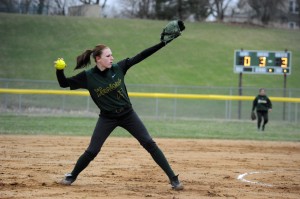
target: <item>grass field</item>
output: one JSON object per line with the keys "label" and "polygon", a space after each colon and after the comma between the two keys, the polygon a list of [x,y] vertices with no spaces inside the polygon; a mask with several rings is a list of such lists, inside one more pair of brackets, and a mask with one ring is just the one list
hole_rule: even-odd
{"label": "grass field", "polygon": [[[6,14],[0,13],[0,78],[36,79],[41,80],[56,80],[53,63],[57,57],[64,57],[69,66],[66,71],[67,75],[73,75],[78,73],[73,71],[75,64],[76,56],[100,43],[104,43],[112,48],[115,61],[132,56],[144,49],[158,42],[162,29],[168,21],[113,19],[104,19],[69,17]],[[233,73],[233,64],[234,50],[241,48],[251,50],[292,50],[292,75],[288,77],[287,88],[299,88],[299,79],[300,71],[299,67],[300,63],[300,35],[298,31],[234,25],[215,23],[186,23],[186,29],[179,38],[157,53],[129,71],[126,79],[127,83],[134,84],[194,85],[199,86],[238,86],[238,75]],[[279,75],[244,75],[243,86],[279,88],[283,88],[283,77]]]}
{"label": "grass field", "polygon": [[[159,41],[160,32],[167,22],[163,21],[116,19],[104,19],[69,17],[20,15],[0,13],[0,78],[42,80],[56,80],[55,71],[53,67],[53,61],[58,57],[64,57],[68,65],[66,72],[67,76],[74,75],[78,72],[73,70],[76,56],[99,43],[104,43],[111,47],[116,61],[135,54]],[[233,73],[233,62],[234,50],[242,48],[252,50],[282,50],[287,49],[293,52],[292,63],[292,75],[288,77],[287,88],[299,88],[300,64],[300,35],[298,31],[234,25],[215,23],[186,23],[186,29],[180,37],[157,53],[129,71],[125,81],[131,85],[140,84],[182,85],[236,87],[238,82],[238,75]],[[270,123],[265,134],[258,133],[255,128],[255,123],[247,121],[164,121],[145,120],[146,125],[153,136],[158,137],[193,138],[243,139],[299,141],[299,124],[283,122]],[[4,115],[0,115],[1,122],[0,133],[11,134],[90,135],[96,122],[96,118],[66,117],[49,117],[13,115]],[[282,88],[284,77],[276,75],[244,75],[243,82],[244,87],[253,87]],[[129,136],[123,131],[118,129],[113,135]],[[37,85],[33,87],[43,89],[43,86]]]}
{"label": "grass field", "polygon": [[[208,121],[204,120],[200,121],[163,121],[144,119],[145,124],[152,136],[160,138],[180,138],[223,139],[246,140],[260,140],[283,141],[300,141],[300,136],[299,132],[300,124],[296,123],[280,122],[270,122],[267,127],[265,132],[258,132],[256,129],[256,123],[247,121],[221,121],[223,120]],[[97,117],[62,117],[36,116],[14,115],[2,115],[0,117],[0,134],[14,134],[37,135],[69,135],[90,136],[92,133],[97,120]],[[112,135],[115,136],[127,137],[131,135],[121,128],[117,128]]]}

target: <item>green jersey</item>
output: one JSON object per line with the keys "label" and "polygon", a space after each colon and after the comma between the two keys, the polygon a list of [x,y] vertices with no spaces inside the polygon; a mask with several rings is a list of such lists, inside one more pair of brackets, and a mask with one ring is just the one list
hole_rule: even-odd
{"label": "green jersey", "polygon": [[265,95],[260,95],[256,96],[256,97],[253,102],[252,111],[256,110],[255,109],[255,107],[257,111],[269,111],[267,110],[272,109],[272,104],[269,98]]}
{"label": "green jersey", "polygon": [[98,107],[103,111],[109,112],[117,109],[131,106],[126,87],[124,83],[124,73],[120,69],[117,64],[113,64],[111,69],[103,71],[101,71],[96,67],[86,71],[87,83],[87,88],[93,100]]}
{"label": "green jersey", "polygon": [[103,71],[99,70],[97,66],[93,68],[83,71],[72,77],[68,78],[65,77],[63,70],[57,70],[56,72],[57,76],[60,86],[64,88],[69,87],[71,90],[80,89],[80,88],[88,90],[94,102],[99,108],[103,112],[114,112],[119,109],[128,108],[132,106],[128,95],[124,80],[126,73],[129,68],[145,59],[166,45],[162,42],[161,42],[151,47],[146,49],[134,56],[130,58],[126,58],[112,65],[112,67],[108,68]]}

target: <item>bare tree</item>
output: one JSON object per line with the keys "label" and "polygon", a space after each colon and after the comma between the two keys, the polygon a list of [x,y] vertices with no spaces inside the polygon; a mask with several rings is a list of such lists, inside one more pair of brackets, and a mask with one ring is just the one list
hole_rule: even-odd
{"label": "bare tree", "polygon": [[206,18],[209,14],[209,0],[176,0],[176,6],[177,8],[176,17],[180,19],[185,19],[191,16],[197,21],[199,21]]}
{"label": "bare tree", "polygon": [[39,14],[43,14],[44,7],[46,2],[44,1],[46,0],[38,0],[38,4],[37,2],[38,6],[37,13]]}
{"label": "bare tree", "polygon": [[[181,15],[181,19],[183,15],[183,5],[181,0],[155,0],[155,18],[157,19],[168,20],[176,18],[179,18],[179,15]],[[180,11],[180,14],[179,13]]]}
{"label": "bare tree", "polygon": [[54,0],[55,6],[54,5],[54,10],[55,10],[53,14],[58,15],[66,15],[65,6],[66,8],[66,2],[68,1],[64,0]]}
{"label": "bare tree", "polygon": [[[101,7],[103,10],[106,6],[107,0],[104,0],[104,2]],[[101,3],[100,2],[100,0],[96,1],[99,2],[97,4]]]}
{"label": "bare tree", "polygon": [[135,0],[125,0],[120,2],[120,6],[122,10],[121,12],[123,16],[130,18],[131,18],[135,17],[137,8],[138,1],[137,3]]}
{"label": "bare tree", "polygon": [[153,4],[152,0],[140,0],[138,4],[137,12],[136,17],[141,18],[151,18],[151,14],[152,2]]}
{"label": "bare tree", "polygon": [[[189,0],[184,4],[186,4],[184,9],[186,14],[185,17],[187,17],[191,15],[193,16],[194,20],[199,21],[201,21],[205,19],[209,16],[210,12],[210,7],[209,0]],[[180,18],[183,19],[185,18]]]}
{"label": "bare tree", "polygon": [[[297,5],[296,5],[298,10],[299,22],[300,20],[300,0],[298,0],[296,1]],[[299,25],[300,27],[300,22]]]}
{"label": "bare tree", "polygon": [[21,0],[20,2],[21,6],[20,4],[21,9],[20,7],[21,10],[21,14],[22,13],[28,14],[29,12],[29,10],[33,0]]}
{"label": "bare tree", "polygon": [[93,4],[93,1],[91,0],[79,0],[81,3],[86,4]]}
{"label": "bare tree", "polygon": [[210,0],[210,6],[211,14],[215,17],[216,17],[218,21],[223,21],[225,14],[226,11],[229,5],[229,3],[233,0]]}
{"label": "bare tree", "polygon": [[[101,1],[102,0],[94,0],[96,1],[92,0],[78,0],[82,3],[85,4],[89,4],[100,5]],[[101,6],[102,9],[104,9],[106,5],[107,1],[108,0],[104,0],[103,4]]]}
{"label": "bare tree", "polygon": [[154,0],[123,0],[125,1],[121,1],[122,13],[125,17],[134,18],[152,18],[153,16],[153,10]]}
{"label": "bare tree", "polygon": [[257,14],[253,17],[255,17],[259,18],[264,25],[267,25],[271,19],[275,16],[276,12],[280,6],[283,6],[285,0],[247,0],[248,3],[255,12]]}
{"label": "bare tree", "polygon": [[185,12],[184,3],[183,4],[182,0],[177,0],[177,11],[178,17],[179,19],[183,19],[184,13]]}
{"label": "bare tree", "polygon": [[192,15],[196,20],[200,20],[206,18],[209,14],[209,0],[123,0],[121,6],[122,4],[122,14],[128,17],[146,18],[155,19],[165,20],[180,19],[184,20]]}
{"label": "bare tree", "polygon": [[5,12],[14,13],[12,12],[17,12],[18,8],[18,0],[0,0],[0,5],[1,11]]}

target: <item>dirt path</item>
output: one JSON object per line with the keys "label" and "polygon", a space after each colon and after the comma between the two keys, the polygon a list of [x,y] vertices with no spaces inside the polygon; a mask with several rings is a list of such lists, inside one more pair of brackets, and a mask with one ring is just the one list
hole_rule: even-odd
{"label": "dirt path", "polygon": [[22,199],[47,198],[88,198],[125,199],[158,198],[175,199],[222,198],[300,198],[300,143],[294,142],[268,142],[246,141],[202,140],[162,139],[155,139],[157,143],[164,152],[176,172],[180,174],[180,178],[185,186],[185,190],[178,192],[171,190],[165,175],[141,146],[132,138],[120,138],[110,137],[105,144],[101,152],[89,166],[78,178],[72,186],[62,186],[57,183],[64,175],[72,169],[75,162],[85,149],[89,142],[90,137],[44,136],[22,136],[0,135],[0,198],[18,198]]}

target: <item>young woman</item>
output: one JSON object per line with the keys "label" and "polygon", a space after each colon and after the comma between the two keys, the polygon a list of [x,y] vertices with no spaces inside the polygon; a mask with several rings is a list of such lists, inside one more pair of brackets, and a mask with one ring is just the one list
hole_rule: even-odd
{"label": "young woman", "polygon": [[[263,131],[265,130],[265,126],[268,122],[268,112],[271,111],[272,111],[272,105],[271,101],[266,95],[265,89],[264,88],[260,88],[259,91],[259,93],[253,101],[252,111],[253,113],[256,108],[257,118],[257,127],[258,131],[262,130]],[[262,118],[264,121],[262,126],[261,128]]]}
{"label": "young woman", "polygon": [[[176,190],[182,190],[183,186],[179,181],[178,177],[171,168],[166,158],[163,153],[149,134],[143,123],[133,109],[127,91],[124,80],[127,70],[134,65],[142,61],[165,46],[169,42],[178,36],[178,35],[172,39],[167,41],[161,38],[161,42],[151,47],[146,49],[133,57],[123,59],[115,64],[111,49],[107,46],[102,44],[97,46],[91,50],[87,50],[82,54],[77,57],[77,63],[75,70],[87,67],[90,63],[91,55],[96,64],[93,68],[83,71],[72,77],[66,78],[64,74],[64,64],[63,60],[58,60],[55,64],[57,78],[60,86],[64,88],[68,87],[72,90],[77,89],[87,89],[91,97],[100,110],[100,114],[89,145],[83,154],[79,158],[71,173],[66,174],[60,184],[70,185],[75,181],[78,176],[100,152],[101,148],[105,141],[114,129],[119,126],[127,130],[132,136],[136,138],[139,142],[150,154],[154,160],[168,176],[172,188]],[[63,67],[61,67],[61,62],[63,62]]]}

